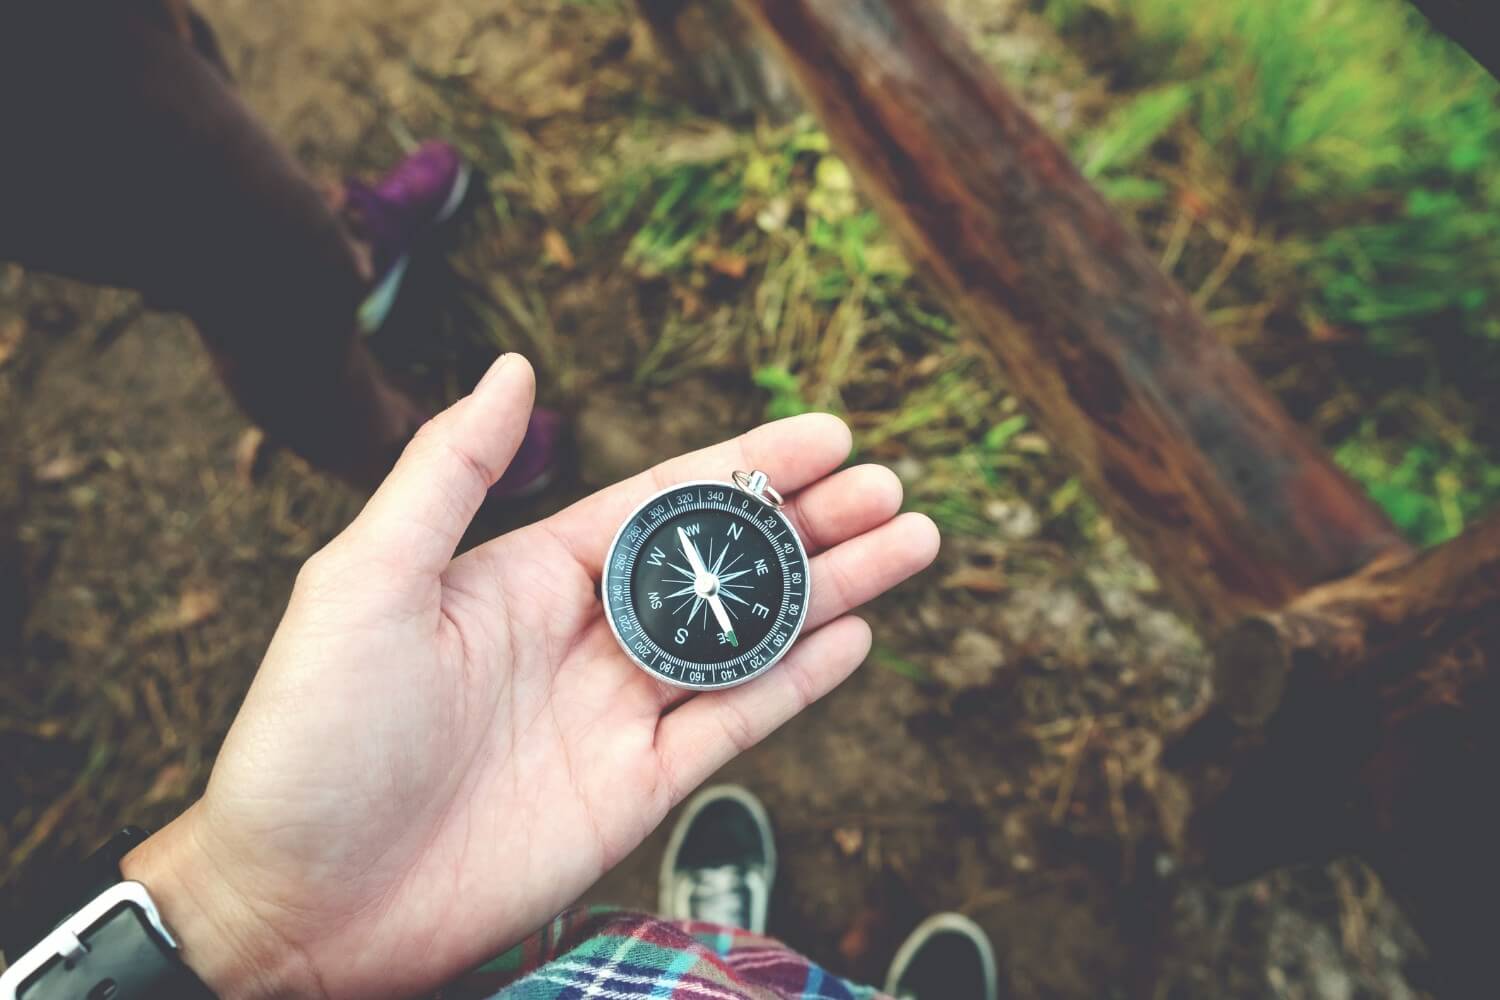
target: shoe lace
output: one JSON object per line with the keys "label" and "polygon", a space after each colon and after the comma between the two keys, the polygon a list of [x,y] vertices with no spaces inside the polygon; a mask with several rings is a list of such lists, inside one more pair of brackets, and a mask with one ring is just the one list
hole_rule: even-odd
{"label": "shoe lace", "polygon": [[750,924],[751,890],[745,870],[733,865],[695,870],[691,876],[690,911],[698,921],[748,929]]}

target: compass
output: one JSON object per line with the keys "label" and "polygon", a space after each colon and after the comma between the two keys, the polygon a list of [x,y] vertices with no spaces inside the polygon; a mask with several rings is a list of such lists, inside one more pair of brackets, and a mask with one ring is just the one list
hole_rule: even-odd
{"label": "compass", "polygon": [[674,486],[649,498],[626,519],[608,551],[601,591],[607,618],[619,644],[636,664],[668,684],[698,690],[713,690],[742,684],[768,670],[792,647],[806,619],[810,580],[808,557],[797,533],[782,511],[782,499],[762,472],[734,472],[733,484],[698,480]]}

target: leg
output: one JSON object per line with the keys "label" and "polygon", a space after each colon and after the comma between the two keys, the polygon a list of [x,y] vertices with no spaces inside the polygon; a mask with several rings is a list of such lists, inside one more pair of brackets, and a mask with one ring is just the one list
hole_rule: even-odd
{"label": "leg", "polygon": [[764,936],[770,890],[777,866],[774,837],[766,810],[753,794],[738,786],[724,785],[704,789],[683,807],[665,851],[659,882],[660,918],[615,911],[567,913],[510,953],[474,973],[442,996],[467,998],[492,997],[504,988],[507,996],[708,996],[769,1000],[810,996],[834,1000],[859,1000],[875,996],[875,990],[843,982],[793,950]]}
{"label": "leg", "polygon": [[[769,817],[757,797],[739,786],[721,785],[702,790],[681,811],[664,855],[659,884],[661,917],[609,910],[567,912],[505,955],[441,992],[443,1000],[479,1000],[483,998],[605,996],[654,997],[709,996],[742,1000],[871,1000],[881,994],[831,975],[806,957],[764,935],[768,897],[776,866],[776,852]],[[886,987],[891,995],[912,1000],[996,1000],[997,980],[993,951],[983,931],[969,919],[950,912],[927,919],[912,933],[893,960]]]}
{"label": "leg", "polygon": [[661,919],[622,911],[577,911],[565,913],[524,943],[441,992],[442,1000],[476,1000],[505,997],[545,998],[587,996],[674,997],[711,997],[740,1000],[801,1000],[811,996],[827,1000],[873,1000],[878,991],[841,980],[779,942],[728,926]]}
{"label": "leg", "polygon": [[69,16],[27,11],[52,5],[22,4],[23,13],[0,15],[0,126],[9,137],[7,155],[0,159],[0,257],[82,279],[140,289],[155,305],[181,310],[194,320],[222,375],[245,411],[275,438],[324,468],[359,482],[376,482],[421,417],[387,384],[354,334],[354,316],[366,284],[353,243],[314,185],[277,147],[228,88],[225,74],[200,52],[214,50],[201,21],[191,27],[196,51],[167,20],[121,5]]}

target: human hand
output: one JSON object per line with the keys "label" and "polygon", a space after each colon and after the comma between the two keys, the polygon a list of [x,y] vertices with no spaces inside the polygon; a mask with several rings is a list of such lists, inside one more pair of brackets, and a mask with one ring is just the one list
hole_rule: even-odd
{"label": "human hand", "polygon": [[[147,884],[183,944],[183,956],[220,996],[406,996],[430,990],[508,947],[550,918],[641,842],[670,809],[710,775],[847,677],[869,652],[870,629],[846,613],[930,564],[938,548],[937,530],[923,515],[897,514],[902,489],[890,471],[869,465],[834,473],[851,449],[848,429],[831,415],[793,417],[658,467],[453,559],[455,547],[490,486],[509,464],[526,426],[534,391],[530,365],[514,354],[500,360],[473,393],[425,426],[357,519],[303,568],[278,631],[220,754],[203,799],[125,860],[125,875]],[[666,686],[632,665],[611,636],[597,596],[603,558],[616,528],[643,498],[676,482],[726,476],[734,469],[764,469],[791,498],[786,509],[812,556],[813,596],[803,637],[780,665],[743,687],[696,695]]]}

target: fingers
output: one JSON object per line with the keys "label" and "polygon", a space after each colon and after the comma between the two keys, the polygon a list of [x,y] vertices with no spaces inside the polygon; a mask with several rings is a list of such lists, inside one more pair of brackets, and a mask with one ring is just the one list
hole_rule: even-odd
{"label": "fingers", "polygon": [[857,618],[846,616],[802,640],[784,659],[764,676],[744,686],[696,696],[660,720],[656,735],[656,750],[664,771],[670,775],[674,796],[683,797],[732,758],[750,748],[847,678],[868,655],[872,640],[869,625]]}
{"label": "fingers", "polygon": [[518,354],[508,354],[497,360],[471,394],[430,420],[409,443],[395,467],[348,530],[352,536],[369,539],[390,556],[388,564],[410,569],[418,575],[434,575],[444,569],[489,489],[506,470],[524,436],[534,400],[535,382],[530,364]]}
{"label": "fingers", "polygon": [[809,554],[816,554],[886,522],[899,511],[903,496],[902,484],[895,474],[882,466],[864,465],[841,471],[808,487],[792,498],[782,510],[796,530]]}
{"label": "fingers", "polygon": [[[808,500],[816,513],[838,514],[833,503],[823,504],[835,494],[850,507],[843,512],[851,519],[842,533],[856,535],[811,559],[811,604],[799,645],[810,642],[815,630],[862,605],[928,567],[936,557],[940,544],[939,530],[927,516],[912,512],[892,519],[879,516],[875,507],[860,509],[845,491],[837,489],[840,479],[854,478],[861,468],[843,472],[808,491]],[[657,683],[657,706],[663,710],[694,697],[693,691]],[[869,530],[855,526],[859,517],[879,518],[879,526]],[[786,667],[782,664],[745,686],[755,687]],[[825,494],[822,498],[813,497],[814,489]]]}
{"label": "fingers", "polygon": [[774,487],[788,494],[829,474],[847,458],[853,441],[844,422],[828,414],[810,414],[763,425],[734,439],[664,463],[578,502],[544,522],[594,576],[599,576],[608,543],[625,518],[648,497],[674,485],[693,480],[729,481],[733,471],[761,469],[769,476]]}
{"label": "fingers", "polygon": [[811,603],[804,628],[814,629],[847,613],[926,568],[936,557],[940,544],[939,531],[931,519],[920,513],[905,513],[874,529],[842,543],[812,559]]}

